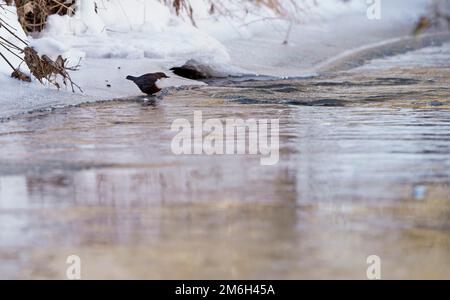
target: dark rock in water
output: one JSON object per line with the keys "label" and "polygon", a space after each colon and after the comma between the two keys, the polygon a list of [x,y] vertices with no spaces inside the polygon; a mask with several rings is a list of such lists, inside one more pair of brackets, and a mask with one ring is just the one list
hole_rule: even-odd
{"label": "dark rock in water", "polygon": [[169,69],[175,74],[181,77],[194,80],[210,79],[211,77],[207,74],[200,71],[196,69],[191,66],[184,66],[180,67],[176,67]]}
{"label": "dark rock in water", "polygon": [[183,66],[179,67],[174,67],[170,69],[175,74],[181,77],[194,80],[203,80],[217,78],[226,78],[228,74],[225,74],[219,71],[215,70],[211,67],[201,63],[195,60],[188,60]]}

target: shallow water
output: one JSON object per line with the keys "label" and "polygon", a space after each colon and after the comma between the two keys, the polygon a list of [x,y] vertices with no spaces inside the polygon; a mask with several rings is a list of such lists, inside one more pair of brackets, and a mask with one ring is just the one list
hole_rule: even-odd
{"label": "shallow water", "polygon": [[[221,82],[219,86],[188,88],[170,93],[163,100],[145,101],[141,98],[84,105],[24,116],[0,123],[0,278],[65,278],[67,256],[75,254],[82,258],[82,278],[212,279],[216,278],[243,279],[366,278],[367,256],[375,254],[381,257],[383,278],[450,278],[450,54],[449,47],[435,47],[388,59],[378,60],[357,69],[310,78],[270,81]],[[280,162],[274,166],[261,166],[259,156],[174,156],[170,147],[174,133],[170,131],[171,122],[180,118],[193,119],[193,110],[202,111],[204,118],[280,119]]]}

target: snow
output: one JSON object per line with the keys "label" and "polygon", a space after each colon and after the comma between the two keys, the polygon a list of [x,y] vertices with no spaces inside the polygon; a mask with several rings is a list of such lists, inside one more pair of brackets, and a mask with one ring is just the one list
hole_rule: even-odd
{"label": "snow", "polygon": [[[365,0],[354,0],[346,3],[336,0],[321,1],[311,0],[295,0],[300,10],[290,6],[289,1],[282,1],[287,16],[283,19],[267,8],[257,8],[250,2],[230,0],[214,1],[216,8],[222,15],[209,15],[210,7],[205,0],[191,0],[197,27],[193,25],[185,12],[179,17],[169,8],[157,0],[79,0],[75,16],[50,16],[44,32],[26,39],[41,54],[45,54],[55,59],[59,54],[69,60],[69,65],[75,65],[81,60],[81,70],[72,73],[73,79],[82,86],[85,93],[75,95],[68,91],[57,91],[51,87],[43,87],[38,83],[19,83],[9,78],[10,68],[0,61],[0,104],[2,108],[0,118],[30,110],[56,105],[76,104],[81,102],[102,100],[140,95],[135,85],[123,79],[128,75],[139,75],[151,72],[161,71],[170,73],[169,69],[192,59],[221,73],[252,73],[279,76],[304,76],[315,72],[314,67],[324,61],[351,49],[393,38],[408,35],[414,22],[427,5],[427,0],[399,0],[382,2],[382,21],[369,20],[366,13],[368,5]],[[16,19],[15,9],[8,6],[8,11],[0,13],[9,19],[22,38],[26,38]],[[170,83],[176,86],[194,83],[174,76]],[[288,36],[288,45],[282,44]],[[18,59],[13,59],[14,64],[18,64]]]}
{"label": "snow", "polygon": [[440,46],[432,46],[415,51],[407,53],[393,57],[383,58],[374,59],[369,63],[357,69],[364,70],[372,70],[389,69],[397,67],[402,67],[406,66],[413,67],[419,67],[446,66],[449,64],[448,58],[450,57],[450,41]]}
{"label": "snow", "polygon": [[195,56],[212,58],[225,62],[229,62],[229,56],[225,47],[215,39],[188,23],[173,16],[167,7],[156,0],[125,0],[97,1],[98,5],[95,10],[94,0],[81,0],[78,6],[78,12],[74,17],[62,16],[50,16],[46,29],[40,36],[52,37],[73,48],[84,51],[88,58],[163,58],[186,57],[195,58]]}

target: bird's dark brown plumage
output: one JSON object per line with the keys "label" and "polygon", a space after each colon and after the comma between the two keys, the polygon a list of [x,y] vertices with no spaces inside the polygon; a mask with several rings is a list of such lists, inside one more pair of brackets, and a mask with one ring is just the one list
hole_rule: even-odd
{"label": "bird's dark brown plumage", "polygon": [[156,82],[160,79],[165,78],[169,78],[167,75],[161,72],[157,72],[159,73],[151,73],[147,74],[137,77],[131,76],[127,76],[126,79],[134,82],[139,88],[143,93],[150,95],[157,93],[162,90],[156,85]]}

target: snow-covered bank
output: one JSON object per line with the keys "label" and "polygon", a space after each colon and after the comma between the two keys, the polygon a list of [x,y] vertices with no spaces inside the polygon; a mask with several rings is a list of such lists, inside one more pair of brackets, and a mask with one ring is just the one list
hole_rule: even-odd
{"label": "snow-covered bank", "polygon": [[[72,74],[73,78],[86,92],[82,95],[43,87],[36,83],[29,84],[21,83],[9,79],[10,69],[0,67],[0,94],[1,118],[31,110],[54,105],[61,105],[139,95],[139,92],[133,84],[124,80],[125,76],[157,71],[165,71],[192,58],[231,73],[242,72],[281,76],[301,76],[315,72],[315,66],[346,51],[390,39],[408,35],[419,14],[423,13],[428,0],[399,0],[382,2],[381,20],[370,20],[367,16],[368,5],[365,0],[355,0],[348,3],[331,0],[321,2],[315,7],[312,0],[297,1],[303,10],[291,13],[296,17],[296,23],[282,19],[266,8],[253,9],[250,13],[242,13],[246,10],[235,6],[222,6],[233,12],[233,16],[225,14],[211,16],[208,12],[209,8],[203,0],[192,0],[197,27],[192,26],[188,17],[179,18],[168,8],[156,0],[122,0],[100,1],[80,0],[77,13],[74,17],[62,16],[51,16],[45,31],[29,40],[37,50],[52,57],[62,54],[69,59],[72,65],[77,63],[79,58],[83,58],[81,69]],[[175,85],[188,84],[193,82],[174,78],[171,82]],[[288,35],[287,44],[282,43]],[[224,5],[234,1],[226,0]]]}
{"label": "snow-covered bank", "polygon": [[326,5],[323,12],[318,6],[316,13],[310,19],[321,21],[294,24],[289,35],[289,42],[286,46],[282,43],[286,32],[287,24],[267,24],[267,29],[256,33],[252,38],[237,38],[226,42],[233,62],[243,68],[256,71],[260,73],[281,76],[300,76],[315,73],[316,67],[325,61],[348,51],[394,38],[410,36],[413,27],[419,17],[427,9],[428,1],[416,0],[408,1],[404,0],[386,1],[382,2],[381,20],[370,20],[367,15],[368,6],[365,1],[356,0],[347,5]]}

